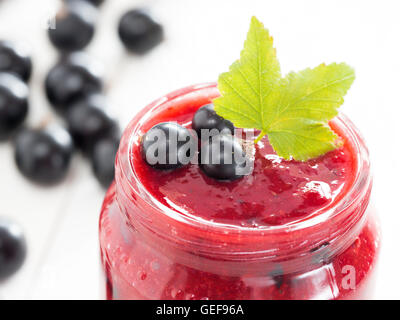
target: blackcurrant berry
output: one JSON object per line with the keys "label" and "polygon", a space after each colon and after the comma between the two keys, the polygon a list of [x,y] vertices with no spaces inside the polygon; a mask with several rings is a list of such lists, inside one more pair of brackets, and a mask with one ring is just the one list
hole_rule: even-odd
{"label": "blackcurrant berry", "polygon": [[88,2],[75,0],[68,0],[57,14],[54,28],[49,28],[48,33],[50,40],[56,48],[62,51],[74,51],[81,50],[87,46],[93,38],[95,30],[95,25],[97,17],[97,11],[95,7]]}
{"label": "blackcurrant berry", "polygon": [[105,187],[108,188],[114,179],[115,169],[115,160],[119,145],[119,140],[114,138],[107,138],[109,139],[104,139],[97,142],[92,153],[91,158],[92,168],[95,175],[98,181]]}
{"label": "blackcurrant berry", "polygon": [[[196,132],[200,140],[201,138],[201,130],[204,129],[208,130],[217,129],[217,134],[221,133],[234,135],[234,125],[230,121],[225,119],[217,114],[214,109],[214,104],[207,104],[199,109],[195,114],[192,121],[192,127]],[[211,130],[209,133],[213,135]]]}
{"label": "blackcurrant berry", "polygon": [[195,139],[191,134],[189,130],[179,124],[171,122],[164,122],[156,125],[149,130],[142,138],[141,144],[142,148],[142,156],[149,165],[157,169],[167,170],[168,169],[175,169],[183,165],[188,164],[194,155],[196,146]]}
{"label": "blackcurrant berry", "polygon": [[101,6],[99,5],[103,4],[104,0],[85,0],[91,3],[96,6]]}
{"label": "blackcurrant berry", "polygon": [[0,218],[0,280],[3,280],[9,277],[18,271],[22,265],[25,259],[27,250],[26,245],[26,241],[22,230],[19,225],[13,222],[7,220],[3,218]]}
{"label": "blackcurrant berry", "polygon": [[240,142],[234,136],[230,135],[221,134],[212,137],[201,146],[200,155],[200,166],[201,168],[207,176],[220,180],[234,180],[242,177],[250,173],[251,168],[251,164],[248,160]]}
{"label": "blackcurrant berry", "polygon": [[87,155],[91,154],[97,142],[105,138],[119,138],[120,132],[119,125],[109,111],[104,97],[100,95],[96,94],[87,97],[71,106],[66,118],[68,124],[68,128],[72,136],[77,147],[78,147]]}
{"label": "blackcurrant berry", "polygon": [[15,158],[17,166],[21,173],[29,179],[37,183],[47,185],[57,183],[64,179],[68,171],[73,153],[74,148],[72,139],[68,131],[57,125],[52,125],[42,129],[25,129],[20,131],[16,137],[15,142]]}
{"label": "blackcurrant berry", "polygon": [[120,39],[128,50],[134,53],[143,54],[147,52],[163,41],[163,30],[162,26],[146,13],[140,10],[131,10],[124,14],[120,20],[118,30]]}
{"label": "blackcurrant berry", "polygon": [[20,77],[23,81],[28,82],[31,76],[32,70],[32,61],[29,53],[27,49],[21,44],[8,42],[9,41],[0,41],[0,72],[9,72],[14,74]]}
{"label": "blackcurrant berry", "polygon": [[[103,4],[104,2],[104,0],[83,0],[81,1],[86,1],[96,6],[99,6]],[[63,0],[67,2],[70,1],[77,1],[75,0]]]}
{"label": "blackcurrant berry", "polygon": [[0,141],[10,137],[11,134],[22,124],[26,117],[28,110],[28,87],[21,79],[9,73],[0,72]]}
{"label": "blackcurrant berry", "polygon": [[45,83],[46,94],[50,102],[58,113],[65,114],[71,105],[79,100],[80,100],[93,93],[100,92],[103,86],[101,71],[98,65],[93,61],[84,53],[74,53],[64,58],[55,66],[51,69],[47,76]]}

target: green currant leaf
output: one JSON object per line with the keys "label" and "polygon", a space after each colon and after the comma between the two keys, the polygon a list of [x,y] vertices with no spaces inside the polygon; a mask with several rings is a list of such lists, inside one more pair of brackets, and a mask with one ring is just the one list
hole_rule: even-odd
{"label": "green currant leaf", "polygon": [[309,68],[299,72],[291,72],[283,79],[280,74],[280,69],[269,33],[257,19],[253,17],[247,39],[239,61],[232,64],[229,71],[220,75],[218,82],[218,87],[222,96],[214,100],[216,112],[221,116],[231,121],[238,127],[260,129],[261,133],[255,142],[267,135],[272,146],[278,155],[286,159],[305,160],[319,156],[337,147],[338,143],[338,137],[329,127],[328,122],[338,114],[338,109],[344,102],[343,98],[351,86],[355,78],[354,70],[349,66],[343,63],[322,64],[313,69]]}
{"label": "green currant leaf", "polygon": [[263,113],[268,95],[273,91],[273,88],[281,77],[279,63],[276,57],[276,51],[273,47],[273,40],[268,31],[264,27],[254,16],[251,21],[250,29],[242,51],[240,59],[232,64],[229,71],[220,75],[218,82],[218,88],[222,96],[214,100],[215,109],[217,113],[227,119],[231,120],[237,127],[246,128],[256,128],[261,130],[263,126]]}

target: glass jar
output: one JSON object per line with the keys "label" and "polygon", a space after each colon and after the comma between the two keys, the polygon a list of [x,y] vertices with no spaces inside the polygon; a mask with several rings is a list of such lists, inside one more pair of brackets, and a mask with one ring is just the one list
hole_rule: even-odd
{"label": "glass jar", "polygon": [[145,189],[132,166],[132,146],[137,146],[143,133],[153,126],[159,112],[168,108],[179,108],[188,104],[197,108],[212,101],[219,94],[215,84],[205,84],[190,87],[176,91],[154,102],[141,111],[132,121],[124,133],[116,161],[116,181],[107,192],[100,218],[100,242],[102,259],[107,279],[107,299],[318,299],[342,299],[370,297],[372,280],[379,247],[379,233],[375,218],[368,206],[371,192],[372,182],[367,148],[361,136],[349,119],[341,115],[332,120],[332,124],[339,133],[345,136],[352,145],[356,159],[355,178],[354,182],[337,203],[322,212],[294,224],[257,228],[249,228],[238,226],[229,226],[191,217],[184,216],[162,204]]}

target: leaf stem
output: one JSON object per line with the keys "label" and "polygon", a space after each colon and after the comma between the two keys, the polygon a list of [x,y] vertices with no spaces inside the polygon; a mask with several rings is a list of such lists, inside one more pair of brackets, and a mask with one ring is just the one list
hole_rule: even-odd
{"label": "leaf stem", "polygon": [[265,136],[267,132],[264,130],[262,130],[256,139],[254,143],[256,144],[257,143]]}

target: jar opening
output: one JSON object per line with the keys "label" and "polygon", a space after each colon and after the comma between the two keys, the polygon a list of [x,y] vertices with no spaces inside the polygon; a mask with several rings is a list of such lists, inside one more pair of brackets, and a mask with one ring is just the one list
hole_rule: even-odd
{"label": "jar opening", "polygon": [[350,120],[345,115],[340,115],[331,121],[334,129],[350,143],[355,158],[354,179],[342,196],[329,206],[306,217],[291,223],[273,226],[265,226],[254,228],[235,225],[229,225],[187,215],[183,215],[178,211],[166,206],[159,201],[145,188],[137,175],[130,159],[132,155],[131,148],[140,142],[140,138],[152,125],[149,121],[160,108],[174,107],[179,108],[180,103],[191,99],[200,105],[206,104],[219,95],[218,91],[214,83],[188,87],[174,92],[154,102],[140,112],[129,125],[123,137],[117,159],[116,175],[117,193],[118,202],[129,223],[136,227],[143,228],[154,234],[159,234],[164,241],[170,242],[177,246],[186,246],[186,249],[198,251],[208,255],[224,255],[229,259],[239,259],[245,255],[247,260],[250,255],[257,259],[268,257],[272,258],[294,256],[302,252],[309,252],[327,243],[336,243],[338,247],[343,246],[343,240],[340,246],[339,239],[347,238],[361,221],[368,202],[372,183],[369,167],[368,152],[360,134]]}

